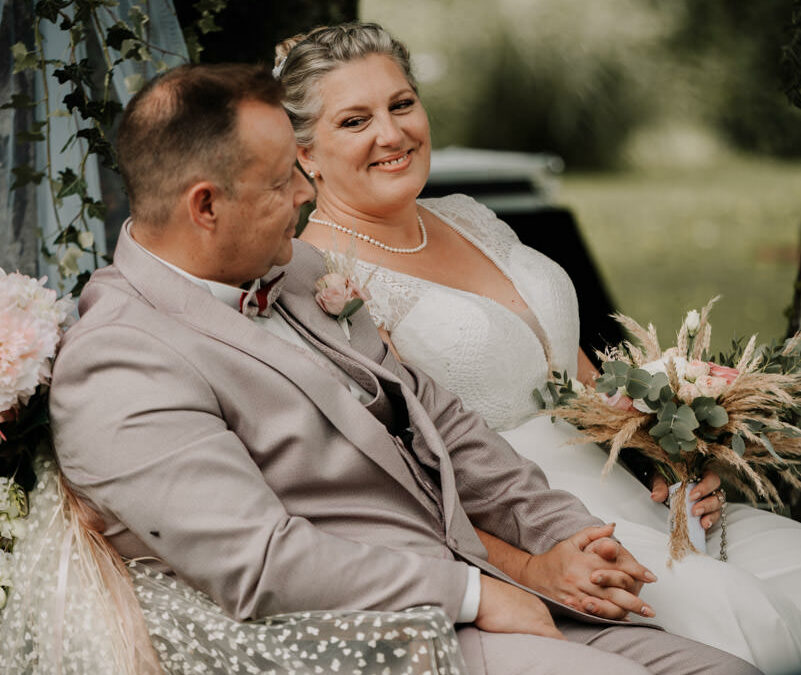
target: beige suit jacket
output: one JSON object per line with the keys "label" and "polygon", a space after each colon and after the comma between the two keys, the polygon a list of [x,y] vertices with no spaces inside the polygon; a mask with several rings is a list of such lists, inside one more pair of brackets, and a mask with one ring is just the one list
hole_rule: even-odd
{"label": "beige suit jacket", "polygon": [[[308,352],[276,337],[148,255],[123,230],[112,265],[95,273],[80,298],[81,319],[67,334],[54,369],[51,404],[55,443],[61,468],[76,490],[104,516],[109,538],[125,557],[155,556],[241,620],[296,610],[349,608],[395,610],[422,604],[440,605],[455,619],[466,587],[468,562],[503,578],[489,563],[471,523],[533,553],[543,552],[585,526],[600,524],[573,495],[550,489],[539,467],[524,459],[453,396],[421,372],[400,365],[382,343],[365,310],[355,313],[349,343],[337,322],[318,307],[313,298],[313,281],[326,272],[319,252],[299,241],[279,303],[286,316],[356,363],[377,392],[390,398],[398,425],[412,427],[414,457],[381,422]],[[573,610],[551,602],[554,610],[578,616]],[[582,613],[585,621],[604,622]]]}

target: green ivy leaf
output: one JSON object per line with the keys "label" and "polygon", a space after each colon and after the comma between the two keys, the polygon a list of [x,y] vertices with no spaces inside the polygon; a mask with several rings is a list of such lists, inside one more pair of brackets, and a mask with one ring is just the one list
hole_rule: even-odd
{"label": "green ivy leaf", "polygon": [[46,139],[42,129],[46,126],[46,122],[34,121],[30,129],[16,134],[17,141],[21,143],[42,141]]}
{"label": "green ivy leaf", "polygon": [[59,12],[71,4],[71,0],[39,0],[34,7],[34,11],[35,15],[48,20],[55,24],[58,22]]}
{"label": "green ivy leaf", "polygon": [[78,297],[82,291],[83,288],[88,281],[91,275],[90,271],[84,271],[77,275],[75,284],[70,291],[73,297]]}
{"label": "green ivy leaf", "polygon": [[59,172],[61,187],[56,196],[57,199],[62,199],[71,195],[77,194],[83,197],[86,194],[87,186],[85,179],[81,176],[76,175],[72,169],[67,168]]}
{"label": "green ivy leaf", "polygon": [[106,42],[109,47],[118,51],[122,52],[122,45],[125,40],[132,40],[139,41],[138,36],[124,23],[120,21],[111,26],[106,33]]}
{"label": "green ivy leaf", "polygon": [[23,93],[13,93],[10,101],[0,106],[0,110],[5,109],[24,109],[31,108],[36,106],[36,102],[29,98],[27,94],[23,92]]}
{"label": "green ivy leaf", "polygon": [[60,231],[54,241],[55,244],[62,245],[78,242],[78,230],[73,225],[69,225],[68,227]]}
{"label": "green ivy leaf", "polygon": [[116,163],[112,146],[102,135],[98,129],[93,128],[79,130],[76,135],[80,138],[85,138],[88,143],[88,152],[97,154],[104,166],[112,169],[116,169]]}
{"label": "green ivy leaf", "polygon": [[183,34],[186,45],[188,55],[192,63],[199,63],[200,59],[200,55],[204,49],[200,43],[198,35],[190,28],[183,29]]}
{"label": "green ivy leaf", "polygon": [[22,165],[11,169],[14,176],[14,181],[9,190],[14,190],[31,183],[39,185],[45,176],[45,173],[41,171],[36,171],[29,165]]}
{"label": "green ivy leaf", "polygon": [[11,51],[14,62],[13,74],[16,74],[25,70],[36,69],[39,67],[39,60],[37,51],[28,51],[24,43],[18,42],[12,46]]}

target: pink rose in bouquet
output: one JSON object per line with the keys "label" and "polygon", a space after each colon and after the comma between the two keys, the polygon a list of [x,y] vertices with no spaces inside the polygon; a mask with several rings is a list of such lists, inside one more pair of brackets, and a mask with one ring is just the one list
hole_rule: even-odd
{"label": "pink rose in bouquet", "polygon": [[731,385],[738,376],[739,372],[736,368],[714,364],[710,364],[709,371],[710,376],[721,378],[725,380],[727,384]]}
{"label": "pink rose in bouquet", "polygon": [[697,378],[695,385],[701,395],[708,397],[717,398],[723,394],[728,388],[729,384],[725,378],[709,375],[705,375]]}

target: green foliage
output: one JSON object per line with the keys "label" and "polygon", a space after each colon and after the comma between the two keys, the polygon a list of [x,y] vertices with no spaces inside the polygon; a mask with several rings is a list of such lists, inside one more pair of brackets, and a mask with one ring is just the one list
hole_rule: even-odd
{"label": "green foliage", "polygon": [[[64,109],[51,112],[51,116],[67,116],[76,113],[89,124],[69,138],[60,152],[64,152],[79,139],[83,140],[83,154],[77,166],[67,168],[54,175],[50,155],[55,149],[47,148],[47,163],[43,171],[37,171],[28,164],[20,164],[12,169],[14,180],[11,190],[48,180],[58,227],[51,242],[42,242],[42,254],[53,264],[58,263],[62,277],[71,276],[74,282],[71,292],[77,296],[87,279],[88,273],[78,274],[74,259],[77,250],[91,254],[96,266],[101,261],[88,224],[91,219],[103,220],[106,213],[105,204],[89,196],[85,174],[88,156],[95,155],[104,166],[116,171],[116,158],[109,134],[123,106],[111,97],[110,84],[115,68],[126,61],[153,61],[153,54],[165,53],[149,41],[147,26],[149,18],[141,6],[134,4],[126,18],[116,18],[99,45],[104,58],[103,66],[95,66],[86,58],[75,57],[100,23],[98,12],[113,12],[118,6],[117,0],[39,0],[34,7],[34,48],[30,49],[22,42],[15,43],[11,49],[15,72],[37,71],[43,85],[45,103],[50,110],[50,92],[52,84],[46,70],[52,66],[52,78],[69,89],[60,102]],[[69,33],[69,48],[61,59],[45,61],[40,25],[44,20]],[[187,28],[205,33],[216,29],[214,19],[226,5],[226,0],[197,0],[200,16],[197,25]],[[17,134],[19,142],[47,142],[50,134],[50,118],[33,122],[30,128]],[[26,109],[38,104],[24,93],[16,93],[0,109]],[[62,221],[63,201],[78,198],[78,212],[68,221]],[[140,75],[126,77],[126,84],[133,91],[144,82]],[[163,61],[154,61],[154,67],[164,69]],[[111,50],[118,52],[120,56],[113,60]]]}

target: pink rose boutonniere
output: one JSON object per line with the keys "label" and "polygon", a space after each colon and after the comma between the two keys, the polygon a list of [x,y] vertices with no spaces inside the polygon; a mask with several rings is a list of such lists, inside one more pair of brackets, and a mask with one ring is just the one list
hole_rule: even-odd
{"label": "pink rose boutonniere", "polygon": [[364,283],[360,283],[355,272],[355,255],[352,251],[344,256],[327,252],[324,255],[328,272],[317,280],[315,284],[315,299],[318,305],[328,314],[336,318],[347,338],[350,339],[350,317],[372,298],[366,287],[369,279]]}

